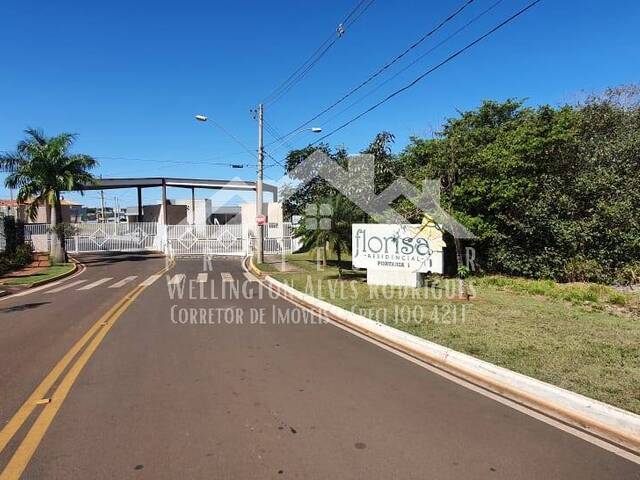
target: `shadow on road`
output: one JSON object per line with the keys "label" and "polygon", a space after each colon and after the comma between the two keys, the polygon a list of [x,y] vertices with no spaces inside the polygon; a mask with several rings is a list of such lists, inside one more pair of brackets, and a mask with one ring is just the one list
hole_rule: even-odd
{"label": "shadow on road", "polygon": [[94,266],[107,265],[122,262],[130,262],[143,261],[158,258],[164,258],[163,254],[155,252],[138,252],[134,253],[126,252],[101,252],[94,254],[83,254],[73,256],[81,263],[88,266]]}
{"label": "shadow on road", "polygon": [[44,305],[51,303],[47,301],[48,302],[39,302],[29,303],[18,305],[16,305],[9,307],[0,308],[0,314],[5,313],[10,313],[28,310],[34,309]]}

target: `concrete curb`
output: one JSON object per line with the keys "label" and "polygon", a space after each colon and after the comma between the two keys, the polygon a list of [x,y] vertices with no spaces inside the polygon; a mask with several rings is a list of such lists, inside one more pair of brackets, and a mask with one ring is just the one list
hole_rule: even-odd
{"label": "concrete curb", "polygon": [[266,278],[266,274],[257,268],[254,263],[253,255],[247,256],[248,260],[248,267],[251,272],[252,273],[257,277],[260,279],[264,279]]}
{"label": "concrete curb", "polygon": [[78,269],[78,262],[73,259],[70,259],[73,264],[73,268],[67,272],[57,275],[57,276],[35,282],[26,287],[28,289],[37,287],[59,280],[67,277],[75,273]]}
{"label": "concrete curb", "polygon": [[[640,452],[640,416],[607,404],[489,363],[404,332],[333,305],[301,292],[270,277],[261,272],[260,276],[264,283],[284,296],[302,304],[314,311],[397,350],[433,365],[480,386],[523,404],[535,410],[623,446],[636,452]],[[249,269],[259,271],[250,259]]]}

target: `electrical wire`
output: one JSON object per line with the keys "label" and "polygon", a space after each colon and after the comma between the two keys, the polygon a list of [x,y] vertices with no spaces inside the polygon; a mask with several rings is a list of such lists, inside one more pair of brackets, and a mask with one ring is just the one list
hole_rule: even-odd
{"label": "electrical wire", "polygon": [[304,78],[307,74],[343,35],[347,28],[352,25],[365,13],[375,0],[370,0],[363,6],[366,0],[360,0],[352,10],[338,26],[338,28],[315,50],[313,54],[284,81],[269,94],[262,102],[268,105],[272,105],[283,97],[298,83]]}
{"label": "electrical wire", "polygon": [[452,54],[442,61],[419,76],[408,84],[386,96],[386,97],[351,119],[310,144],[314,145],[322,141],[348,126],[401,93],[409,89],[418,83],[430,74],[439,69],[463,53],[476,45],[530,9],[542,0],[535,0],[487,32],[466,45]]}
{"label": "electrical wire", "polygon": [[501,4],[505,0],[498,0],[482,11],[431,48],[415,59],[393,75],[380,83],[374,88],[356,100],[321,124],[321,126],[325,126],[355,106],[403,73],[431,53],[449,41],[478,20]]}
{"label": "electrical wire", "polygon": [[336,101],[305,122],[292,130],[277,140],[281,140],[288,137],[297,131],[303,128],[326,113],[331,110],[379,76],[385,72],[385,71],[404,57],[447,24],[476,0],[467,0],[448,16],[432,29],[423,35],[403,51],[381,67],[366,79],[349,91]]}

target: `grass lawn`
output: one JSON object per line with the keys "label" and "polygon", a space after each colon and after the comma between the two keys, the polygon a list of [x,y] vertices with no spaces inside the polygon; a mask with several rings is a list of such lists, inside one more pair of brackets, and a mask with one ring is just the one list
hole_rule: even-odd
{"label": "grass lawn", "polygon": [[25,277],[15,278],[4,283],[7,285],[30,285],[36,282],[53,278],[64,273],[70,272],[74,267],[74,263],[67,263],[63,264],[59,264],[50,266],[43,270],[33,275]]}
{"label": "grass lawn", "polygon": [[331,261],[325,271],[318,271],[316,263],[305,254],[294,254],[287,260],[302,269],[305,273],[276,273],[271,275],[297,289],[355,312],[424,338],[524,374],[640,414],[640,295],[620,293],[608,287],[591,284],[577,284],[563,285],[548,281],[537,281],[494,276],[474,278],[469,281],[474,297],[470,302],[457,299],[458,284],[455,279],[435,279],[429,286],[419,289],[368,286],[364,281],[364,273],[345,269],[342,280],[337,278],[336,261]]}

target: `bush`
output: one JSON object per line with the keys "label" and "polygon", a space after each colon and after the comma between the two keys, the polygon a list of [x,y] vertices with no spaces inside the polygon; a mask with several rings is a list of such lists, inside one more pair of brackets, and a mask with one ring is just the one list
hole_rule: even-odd
{"label": "bush", "polygon": [[17,231],[15,218],[12,216],[5,216],[3,219],[3,224],[5,240],[5,254],[11,254],[16,251],[17,243]]}
{"label": "bush", "polygon": [[14,253],[10,253],[6,251],[0,254],[0,275],[25,267],[32,261],[33,255],[32,247],[28,244],[22,244],[17,247]]}
{"label": "bush", "polygon": [[23,220],[22,220],[17,219],[15,223],[16,227],[16,246],[24,245],[25,241],[25,224]]}
{"label": "bush", "polygon": [[603,270],[599,263],[599,262],[581,257],[575,257],[566,262],[564,269],[564,280],[568,282],[597,282],[602,280],[603,274]]}
{"label": "bush", "polygon": [[619,269],[618,274],[616,279],[619,284],[626,285],[635,285],[640,283],[640,261],[636,261],[630,263]]}
{"label": "bush", "polygon": [[627,301],[627,297],[624,295],[620,293],[614,293],[610,295],[608,299],[608,303],[616,305],[622,306],[626,305]]}
{"label": "bush", "polygon": [[15,254],[13,256],[13,263],[16,268],[21,268],[27,265],[32,261],[33,257],[33,253],[31,245],[27,244],[22,244],[16,248]]}

